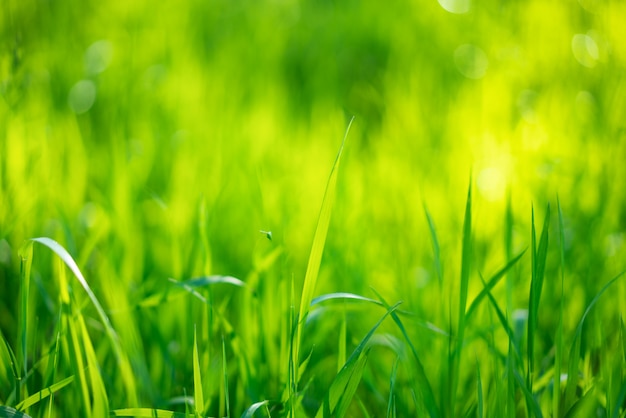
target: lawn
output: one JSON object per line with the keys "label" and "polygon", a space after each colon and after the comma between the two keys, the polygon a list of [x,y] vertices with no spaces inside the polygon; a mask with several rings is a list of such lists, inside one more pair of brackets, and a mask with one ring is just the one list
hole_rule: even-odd
{"label": "lawn", "polygon": [[0,417],[474,417],[576,416],[626,417],[626,41],[626,4],[621,0],[531,1],[458,0],[377,2],[316,0],[108,1],[4,0],[0,10]]}

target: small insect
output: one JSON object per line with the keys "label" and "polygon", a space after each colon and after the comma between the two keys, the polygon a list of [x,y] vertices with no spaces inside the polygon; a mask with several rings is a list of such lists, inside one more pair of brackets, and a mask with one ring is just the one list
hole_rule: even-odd
{"label": "small insect", "polygon": [[273,232],[269,231],[260,230],[259,232],[265,235],[268,239],[268,240],[272,241],[272,233]]}

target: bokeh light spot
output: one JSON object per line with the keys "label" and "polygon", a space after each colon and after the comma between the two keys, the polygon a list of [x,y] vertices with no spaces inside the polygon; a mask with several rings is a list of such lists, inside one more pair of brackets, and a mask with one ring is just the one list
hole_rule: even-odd
{"label": "bokeh light spot", "polygon": [[113,48],[111,42],[105,40],[101,40],[92,44],[85,53],[85,70],[88,75],[94,75],[103,72],[109,65],[111,61],[113,53]]}
{"label": "bokeh light spot", "polygon": [[469,12],[471,4],[471,0],[438,0],[438,1],[442,8],[451,13],[460,14]]}
{"label": "bokeh light spot", "polygon": [[488,59],[483,50],[476,46],[471,44],[464,44],[457,48],[454,53],[454,61],[459,72],[464,76],[471,79],[481,79],[486,73],[488,66]]}
{"label": "bokeh light spot", "polygon": [[597,43],[591,36],[583,34],[576,34],[572,39],[572,51],[576,60],[582,65],[589,68],[593,68],[596,64],[599,58],[599,49]]}
{"label": "bokeh light spot", "polygon": [[477,180],[477,186],[482,196],[489,201],[498,201],[504,198],[506,186],[504,176],[501,170],[495,167],[489,167],[480,171]]}
{"label": "bokeh light spot", "polygon": [[81,80],[72,87],[69,93],[69,105],[76,114],[81,114],[90,110],[94,103],[96,98],[96,87],[93,81],[89,80]]}

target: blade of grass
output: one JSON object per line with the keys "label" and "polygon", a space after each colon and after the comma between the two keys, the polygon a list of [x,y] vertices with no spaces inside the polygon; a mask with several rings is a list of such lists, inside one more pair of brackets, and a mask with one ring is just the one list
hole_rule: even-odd
{"label": "blade of grass", "polygon": [[439,287],[442,289],[443,285],[443,270],[440,255],[440,247],[438,239],[434,222],[429,212],[425,202],[424,201],[423,206],[424,210],[427,220],[431,237],[434,259],[435,268],[437,273]]}
{"label": "blade of grass", "polygon": [[367,344],[378,328],[388,315],[392,314],[401,302],[397,302],[394,306],[390,307],[387,311],[369,331],[352,353],[342,368],[333,380],[325,397],[323,405],[317,412],[316,417],[339,416],[339,408],[347,407],[346,403],[349,403],[360,380],[362,372],[364,368],[367,356],[365,350]]}
{"label": "blade of grass", "polygon": [[[521,350],[517,345],[515,340],[514,333],[510,326],[508,321],[498,305],[497,302],[489,290],[488,289],[486,293],[491,304],[496,312],[497,316],[502,327],[506,332],[515,354],[517,358],[521,358]],[[485,282],[483,280],[484,289],[487,289]]]}
{"label": "blade of grass", "polygon": [[[505,238],[504,236],[506,259],[507,261],[511,260],[513,252],[513,225],[514,221],[513,217],[511,188],[509,187],[507,191],[507,202],[505,218]],[[507,314],[511,315],[513,311],[513,288],[514,290],[513,275],[508,271],[506,281],[506,306]]]}
{"label": "blade of grass", "polygon": [[472,302],[467,310],[465,317],[466,317],[466,322],[468,322],[474,312],[478,307],[483,298],[487,295],[487,293],[493,289],[500,280],[500,279],[506,275],[509,271],[521,258],[525,254],[526,250],[524,250],[510,261],[490,278],[485,286]]}
{"label": "blade of grass", "polygon": [[230,418],[230,406],[229,391],[228,382],[227,363],[225,343],[224,337],[222,335],[222,357],[223,361],[222,362],[223,368],[224,392],[226,412],[226,418]]}
{"label": "blade of grass", "polygon": [[346,339],[347,341],[347,323],[346,319],[345,310],[344,311],[341,320],[339,336],[338,345],[338,352],[337,361],[338,367],[337,371],[338,373],[346,362],[347,354]]}
{"label": "blade of grass", "polygon": [[582,333],[584,322],[587,316],[591,310],[608,288],[615,283],[618,279],[622,277],[626,271],[623,271],[614,277],[602,287],[600,291],[595,296],[590,303],[583,314],[577,326],[574,338],[570,352],[568,367],[568,375],[565,392],[565,410],[570,410],[574,403],[575,390],[578,383],[578,366],[580,355],[580,349]]}
{"label": "blade of grass", "polygon": [[24,413],[16,410],[16,409],[6,406],[0,406],[0,418],[31,418],[31,416]]}
{"label": "blade of grass", "polygon": [[324,414],[325,417],[340,418],[344,417],[361,380],[369,354],[369,349],[359,356],[357,360],[344,390],[340,397],[336,407],[332,414],[328,415]]}
{"label": "blade of grass", "polygon": [[269,401],[268,400],[264,400],[264,401],[257,402],[247,408],[241,416],[241,418],[252,418],[256,412],[258,410],[264,406],[268,405]]}
{"label": "blade of grass", "polygon": [[31,241],[37,242],[45,246],[57,254],[72,272],[83,288],[97,311],[100,320],[104,327],[105,331],[114,351],[120,369],[120,373],[125,386],[125,392],[131,404],[137,404],[134,373],[128,360],[119,342],[119,339],[108,318],[104,310],[70,254],[58,242],[46,237],[32,238]]}
{"label": "blade of grass", "polygon": [[[390,314],[396,325],[400,330],[403,336],[407,342],[410,348],[416,363],[416,374],[419,391],[422,396],[426,409],[431,417],[432,418],[437,418],[441,416],[435,399],[433,390],[422,363],[416,349],[408,335],[408,334],[403,324],[398,315],[394,311]],[[390,306],[378,292],[374,288],[372,290],[388,310]],[[418,403],[418,409],[421,407]]]}
{"label": "blade of grass", "polygon": [[25,410],[30,407],[36,404],[45,399],[49,396],[65,387],[74,381],[74,376],[70,376],[54,384],[35,393],[27,398],[23,401],[16,405],[16,410]]}
{"label": "blade of grass", "polygon": [[387,418],[391,418],[394,405],[395,393],[395,388],[397,376],[397,372],[399,361],[399,357],[396,357],[392,369],[390,380],[390,387],[388,403],[387,412]]}
{"label": "blade of grass", "polygon": [[534,368],[534,344],[535,336],[538,324],[538,312],[542,289],[543,284],[548,245],[548,231],[550,216],[550,205],[548,204],[540,239],[538,247],[536,245],[536,237],[534,217],[534,207],[532,210],[532,266],[531,285],[529,301],[529,308],[527,352],[528,365],[527,380],[528,387],[532,394],[532,387]]}
{"label": "blade of grass", "polygon": [[477,384],[477,414],[478,418],[482,418],[484,415],[484,413],[483,409],[484,407],[483,402],[484,404],[483,395],[483,388],[482,381],[480,373],[480,368],[477,360],[476,362]]}
{"label": "blade of grass", "polygon": [[510,370],[513,374],[515,380],[522,392],[526,400],[529,410],[529,416],[534,416],[539,418],[543,417],[540,407],[530,390],[526,385],[524,381],[517,370],[511,368]]}
{"label": "blade of grass", "polygon": [[[28,312],[30,289],[30,277],[32,261],[33,247],[32,242],[28,241],[19,249],[20,265],[20,282],[21,296],[19,326],[18,325],[21,346],[18,352],[18,360],[24,376],[26,375],[28,367],[27,363],[28,355]],[[22,394],[21,385],[16,390],[17,401],[19,402]]]}
{"label": "blade of grass", "polygon": [[200,416],[204,414],[205,410],[202,380],[198,352],[196,327],[194,325],[194,335],[193,358],[193,364],[194,386],[194,400],[195,412],[196,416]]}
{"label": "blade of grass", "polygon": [[96,417],[109,415],[108,402],[105,386],[100,373],[100,369],[95,352],[82,315],[79,315],[76,320],[78,326],[80,338],[85,354],[89,379],[91,390],[92,414]]}
{"label": "blade of grass", "polygon": [[619,394],[616,400],[612,415],[612,418],[619,418],[620,414],[620,409],[622,405],[626,402],[626,379],[622,384],[620,389]]}
{"label": "blade of grass", "polygon": [[322,256],[327,234],[333,205],[335,197],[338,171],[345,143],[354,118],[353,116],[347,127],[342,142],[331,171],[326,187],[309,257],[308,265],[305,275],[296,327],[296,337],[293,344],[293,350],[296,384],[300,378],[299,363],[299,351],[303,327],[310,308],[310,305],[316,285]]}
{"label": "blade of grass", "polygon": [[455,409],[456,397],[460,368],[461,352],[463,347],[465,328],[467,298],[470,272],[471,257],[472,205],[472,181],[470,177],[470,183],[468,189],[464,221],[462,240],[462,252],[459,303],[459,309],[456,339],[454,346],[454,350],[451,354],[449,361],[450,384],[449,401],[449,408],[448,415],[452,416],[455,415]]}
{"label": "blade of grass", "polygon": [[0,330],[0,340],[1,338],[3,343],[2,345],[6,350],[0,350],[3,353],[1,357],[5,362],[8,361],[10,365],[11,372],[13,376],[13,383],[14,383],[12,392],[4,402],[8,404],[13,404],[13,398],[19,390],[20,380],[21,380],[19,367],[18,362],[14,353],[9,344]]}
{"label": "blade of grass", "polygon": [[559,320],[556,333],[555,350],[555,358],[553,386],[554,386],[553,392],[552,415],[556,417],[560,417],[559,408],[561,400],[561,367],[563,352],[563,329],[564,307],[564,273],[565,269],[564,234],[564,228],[563,215],[559,198],[557,195],[557,208],[559,224],[559,246],[561,270],[561,292],[560,299]]}

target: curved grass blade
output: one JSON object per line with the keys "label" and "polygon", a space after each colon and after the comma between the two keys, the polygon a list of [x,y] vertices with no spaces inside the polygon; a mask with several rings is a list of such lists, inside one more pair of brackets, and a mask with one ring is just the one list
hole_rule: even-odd
{"label": "curved grass blade", "polygon": [[472,302],[467,310],[465,317],[466,317],[466,323],[470,318],[479,305],[482,300],[495,286],[507,273],[521,258],[525,254],[526,250],[524,250],[514,258],[508,262],[505,266],[493,275],[489,280],[483,289],[475,298]]}
{"label": "curved grass blade", "polygon": [[31,416],[24,413],[16,410],[16,409],[6,406],[0,406],[0,418],[31,418]]}
{"label": "curved grass blade", "polygon": [[623,271],[614,277],[602,287],[600,291],[595,296],[590,303],[583,314],[576,328],[574,339],[570,352],[568,367],[568,375],[565,392],[565,410],[569,410],[574,403],[573,401],[578,380],[578,366],[580,354],[581,339],[584,322],[587,316],[599,299],[611,285],[613,285],[617,280],[623,276],[626,271]]}
{"label": "curved grass blade", "polygon": [[[426,408],[431,418],[437,418],[441,416],[440,412],[435,400],[434,393],[416,349],[408,335],[408,334],[403,324],[398,315],[394,312],[391,313],[392,318],[403,335],[410,348],[416,363],[416,371],[419,388]],[[377,296],[387,309],[391,308],[381,295],[374,289],[372,290]],[[418,409],[420,407],[418,403]]]}
{"label": "curved grass blade", "polygon": [[361,377],[367,358],[367,353],[365,349],[372,336],[388,315],[392,314],[402,302],[398,302],[388,310],[370,330],[355,349],[348,359],[346,363],[335,377],[324,400],[323,406],[318,411],[316,415],[318,418],[330,416],[335,417],[341,417],[347,408],[361,379]]}
{"label": "curved grass blade", "polygon": [[534,416],[540,418],[544,418],[539,405],[517,370],[513,368],[510,368],[509,372],[512,372],[515,380],[525,397],[529,410]]}
{"label": "curved grass blade", "polygon": [[347,127],[342,142],[331,171],[326,187],[309,257],[307,268],[305,275],[296,327],[296,337],[293,344],[293,352],[296,382],[298,382],[300,377],[299,364],[299,348],[304,322],[309,311],[311,302],[316,285],[324,247],[334,201],[339,167],[343,153],[344,146],[354,118],[353,116]]}
{"label": "curved grass blade", "polygon": [[72,272],[82,286],[96,309],[101,322],[103,325],[107,336],[115,353],[118,364],[121,370],[122,381],[124,382],[126,394],[129,398],[129,403],[136,403],[136,392],[134,374],[129,362],[122,349],[118,337],[101,305],[70,254],[58,242],[46,237],[32,238],[32,241],[37,242],[47,247],[60,257],[61,259]]}
{"label": "curved grass blade", "polygon": [[7,404],[11,403],[12,398],[19,390],[19,386],[21,378],[17,360],[15,355],[9,344],[0,330],[0,337],[6,350],[2,350],[0,347],[0,358],[6,363],[6,362],[10,363],[11,372],[13,376],[14,384],[13,390],[7,399],[0,399],[0,400]]}
{"label": "curved grass blade", "polygon": [[372,299],[359,295],[351,293],[341,292],[326,294],[314,298],[309,305],[313,306],[326,301],[330,300],[334,300],[338,299],[343,300],[347,299],[365,301],[380,306],[384,305],[379,301]]}
{"label": "curved grass blade", "polygon": [[257,402],[250,406],[241,416],[241,418],[252,418],[256,412],[258,410],[262,407],[269,404],[269,400],[265,400],[263,401]]}
{"label": "curved grass blade", "polygon": [[[507,334],[509,341],[513,348],[517,358],[521,358],[521,353],[520,349],[517,344],[514,336],[514,332],[511,328],[505,316],[499,307],[495,299],[488,289],[486,293],[491,304],[496,312],[499,321],[501,325]],[[485,282],[483,280],[484,289],[487,289]]]}
{"label": "curved grass blade", "polygon": [[45,399],[49,396],[63,388],[68,385],[74,381],[74,376],[70,376],[46,388],[41,390],[25,399],[25,400],[16,405],[16,410],[24,410],[36,404]]}

